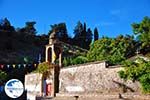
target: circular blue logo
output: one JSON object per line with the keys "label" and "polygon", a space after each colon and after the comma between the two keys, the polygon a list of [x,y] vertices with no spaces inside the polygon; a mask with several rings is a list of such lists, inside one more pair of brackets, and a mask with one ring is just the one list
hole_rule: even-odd
{"label": "circular blue logo", "polygon": [[4,90],[5,88],[5,93],[11,98],[16,98],[20,97],[23,93],[24,89],[24,87],[21,81],[17,79],[13,79],[9,80],[5,85],[5,87]]}

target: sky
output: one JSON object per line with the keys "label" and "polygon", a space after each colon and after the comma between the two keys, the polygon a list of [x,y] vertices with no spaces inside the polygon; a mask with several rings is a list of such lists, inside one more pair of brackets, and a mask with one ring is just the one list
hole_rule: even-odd
{"label": "sky", "polygon": [[47,34],[50,29],[50,25],[57,24],[63,22],[65,22],[67,26],[68,32],[70,36],[73,36],[73,31],[78,21],[85,22],[86,22],[87,26],[93,30],[96,26],[98,29],[100,38],[102,36],[115,37],[119,35],[120,34],[133,34],[131,24],[134,22],[138,23],[141,22],[144,16],[149,16],[150,18],[150,0],[0,0],[0,18],[3,18],[7,17],[8,19],[15,28],[19,27],[23,27],[25,26],[25,22],[30,21],[36,21],[36,25],[35,26],[39,35],[44,33]]}

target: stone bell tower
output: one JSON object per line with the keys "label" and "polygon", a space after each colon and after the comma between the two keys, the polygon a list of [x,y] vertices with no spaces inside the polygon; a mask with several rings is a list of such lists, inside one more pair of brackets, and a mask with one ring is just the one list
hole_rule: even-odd
{"label": "stone bell tower", "polygon": [[55,64],[56,59],[59,59],[59,64],[60,68],[62,65],[62,51],[61,44],[57,38],[56,36],[56,32],[55,31],[52,33],[51,34],[49,37],[49,43],[50,44],[46,45],[46,52],[45,61],[48,62]]}
{"label": "stone bell tower", "polygon": [[[51,62],[49,63],[54,64],[54,66],[52,72],[52,87],[51,96],[55,97],[56,93],[60,92],[59,91],[59,72],[62,65],[62,51],[61,44],[57,38],[55,30],[49,37],[49,43],[50,44],[46,45],[46,52],[45,61],[47,62]],[[56,60],[58,60],[58,64],[57,65]]]}

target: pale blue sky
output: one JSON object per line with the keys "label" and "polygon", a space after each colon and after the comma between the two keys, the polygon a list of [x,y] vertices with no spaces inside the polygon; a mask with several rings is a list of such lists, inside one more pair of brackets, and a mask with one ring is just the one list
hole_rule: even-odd
{"label": "pale blue sky", "polygon": [[71,36],[73,32],[73,30],[79,20],[82,22],[86,22],[88,27],[94,29],[94,27],[98,27],[99,32],[101,37],[102,35],[107,36],[114,37],[120,34],[132,34],[132,30],[131,25],[134,22],[140,22],[143,18],[145,16],[150,16],[150,0],[0,0],[0,16],[1,18],[6,17],[9,19],[13,26],[18,27],[23,27],[26,21],[35,21],[37,22],[36,27],[38,34],[43,33],[47,33],[50,28],[50,25],[62,22],[66,22],[68,31],[68,32]]}

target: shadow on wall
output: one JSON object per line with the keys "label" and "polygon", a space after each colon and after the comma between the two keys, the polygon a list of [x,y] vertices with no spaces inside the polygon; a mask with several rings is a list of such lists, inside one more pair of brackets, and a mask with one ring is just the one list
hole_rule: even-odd
{"label": "shadow on wall", "polygon": [[129,91],[134,92],[135,92],[132,88],[123,83],[113,80],[112,81],[120,87],[122,88],[122,92],[125,93],[129,90]]}

